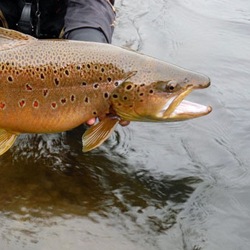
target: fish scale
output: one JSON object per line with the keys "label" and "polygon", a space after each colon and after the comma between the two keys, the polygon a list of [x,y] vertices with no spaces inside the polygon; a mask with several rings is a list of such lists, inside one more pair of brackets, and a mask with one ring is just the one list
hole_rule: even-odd
{"label": "fish scale", "polygon": [[[120,120],[135,121],[162,121],[183,120],[201,116],[210,112],[212,108],[200,105],[197,111],[179,113],[170,117],[173,112],[178,109],[178,105],[191,90],[208,87],[211,82],[208,77],[178,67],[170,64],[132,51],[107,44],[62,40],[38,40],[30,36],[14,31],[0,28],[0,56],[0,155],[7,151],[20,133],[50,133],[66,131],[79,125],[94,117],[98,117],[102,120],[83,134],[83,151],[88,151],[98,146],[107,139]],[[165,106],[169,99],[174,100],[169,107]]]}

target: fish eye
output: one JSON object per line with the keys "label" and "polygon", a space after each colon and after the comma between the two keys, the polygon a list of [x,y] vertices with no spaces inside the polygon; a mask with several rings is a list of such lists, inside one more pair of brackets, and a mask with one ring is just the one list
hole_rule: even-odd
{"label": "fish eye", "polygon": [[167,93],[172,93],[179,90],[180,88],[180,86],[177,81],[173,80],[168,80],[170,81],[162,81],[156,82],[155,87],[158,91],[169,92]]}
{"label": "fish eye", "polygon": [[174,92],[178,90],[180,86],[179,85],[176,81],[171,80],[171,81],[168,82],[166,86],[166,91],[169,92]]}

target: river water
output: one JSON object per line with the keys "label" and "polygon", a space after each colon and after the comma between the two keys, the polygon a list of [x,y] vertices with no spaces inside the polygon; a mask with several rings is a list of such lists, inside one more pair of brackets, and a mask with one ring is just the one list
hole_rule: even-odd
{"label": "river water", "polygon": [[77,130],[68,134],[36,136],[28,135],[21,136],[12,149],[0,158],[0,250],[15,250],[24,249],[33,250],[56,249],[121,250],[149,250],[153,249],[202,250],[250,250],[250,107],[250,2],[246,0],[140,0],[134,1],[116,0],[117,22],[113,43],[120,46],[124,46],[195,71],[208,75],[212,81],[211,87],[191,94],[189,100],[213,106],[213,112],[205,117],[183,122],[167,124],[132,123],[125,128],[119,127],[109,141],[96,150],[83,154],[81,150],[81,135]]}

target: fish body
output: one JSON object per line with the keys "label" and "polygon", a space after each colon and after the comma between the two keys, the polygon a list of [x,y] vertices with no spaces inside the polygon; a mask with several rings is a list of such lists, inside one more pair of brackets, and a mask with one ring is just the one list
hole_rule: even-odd
{"label": "fish body", "polygon": [[20,133],[51,133],[60,132],[72,129],[94,117],[99,117],[102,121],[91,127],[83,136],[84,151],[90,150],[101,144],[111,133],[120,120],[135,121],[161,121],[184,120],[204,115],[210,112],[212,108],[201,105],[190,103],[185,107],[194,107],[189,109],[184,107],[182,111],[176,112],[177,108],[183,103],[183,99],[194,89],[204,88],[210,85],[209,77],[204,76],[129,50],[106,44],[64,40],[39,40],[15,31],[0,28],[0,155],[8,150]]}

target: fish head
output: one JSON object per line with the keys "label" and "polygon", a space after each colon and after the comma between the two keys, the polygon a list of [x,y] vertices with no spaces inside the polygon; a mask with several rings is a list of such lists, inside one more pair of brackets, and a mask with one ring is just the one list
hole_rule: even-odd
{"label": "fish head", "polygon": [[165,80],[154,81],[148,84],[144,83],[139,84],[131,81],[127,81],[114,90],[111,97],[112,108],[121,119],[131,121],[167,122],[185,120],[203,116],[211,112],[212,108],[211,107],[184,100],[193,90],[207,88],[210,84],[210,79],[206,76],[194,73],[184,75],[184,77],[176,77],[171,79]]}

